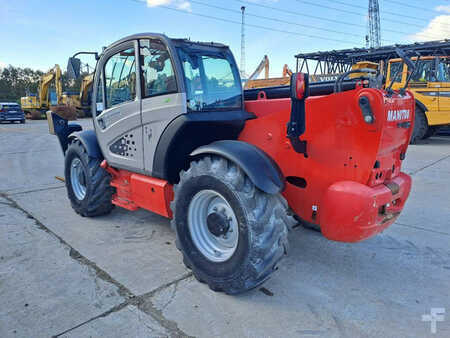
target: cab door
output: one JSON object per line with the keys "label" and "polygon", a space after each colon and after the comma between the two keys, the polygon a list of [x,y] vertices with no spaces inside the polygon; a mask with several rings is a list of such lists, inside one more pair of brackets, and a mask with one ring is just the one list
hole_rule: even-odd
{"label": "cab door", "polygon": [[171,121],[180,115],[186,113],[186,95],[181,89],[182,86],[181,79],[176,77],[176,65],[174,51],[169,49],[167,45],[161,40],[157,38],[151,39],[139,39],[140,53],[141,81],[142,95],[142,113],[143,135],[144,161],[144,166],[146,173],[152,175],[155,151],[162,134]]}
{"label": "cab door", "polygon": [[138,45],[136,40],[132,40],[123,43],[109,50],[100,60],[95,77],[96,88],[95,93],[96,101],[94,123],[99,143],[103,154],[109,165],[119,168],[127,169],[131,171],[141,172],[144,168],[142,136],[142,122],[141,115],[139,75],[137,62],[138,58]]}

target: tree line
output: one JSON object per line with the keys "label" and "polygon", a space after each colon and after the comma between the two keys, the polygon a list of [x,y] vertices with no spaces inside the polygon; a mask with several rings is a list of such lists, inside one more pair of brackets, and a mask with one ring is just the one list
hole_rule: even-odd
{"label": "tree line", "polygon": [[[37,94],[41,77],[45,73],[39,70],[34,70],[30,68],[21,68],[10,65],[4,68],[0,68],[0,101],[10,101],[20,103],[20,98],[29,94]],[[63,91],[70,91],[79,92],[81,83],[81,79],[74,81],[68,79],[66,72],[63,72],[62,77],[62,81]],[[50,87],[50,88],[54,88],[54,81]]]}

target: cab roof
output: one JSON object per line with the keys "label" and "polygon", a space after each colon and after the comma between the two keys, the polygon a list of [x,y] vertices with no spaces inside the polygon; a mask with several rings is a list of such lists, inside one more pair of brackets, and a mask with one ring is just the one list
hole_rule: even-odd
{"label": "cab roof", "polygon": [[108,49],[127,41],[139,39],[146,39],[157,38],[163,41],[167,44],[182,45],[189,45],[201,47],[209,47],[229,49],[228,46],[220,43],[212,42],[200,42],[192,41],[186,38],[170,38],[163,34],[157,33],[148,32],[144,33],[140,33],[127,36],[113,43],[105,48]]}

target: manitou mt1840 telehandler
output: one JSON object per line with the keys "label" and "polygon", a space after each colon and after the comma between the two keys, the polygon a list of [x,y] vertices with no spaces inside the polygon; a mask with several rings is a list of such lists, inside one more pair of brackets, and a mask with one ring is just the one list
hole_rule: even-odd
{"label": "manitou mt1840 telehandler", "polygon": [[325,237],[331,240],[347,242],[362,241],[384,230],[396,220],[404,206],[411,188],[411,178],[400,170],[406,153],[414,116],[414,97],[406,90],[388,92],[372,86],[373,82],[363,78],[310,85],[306,74],[292,74],[291,86],[242,91],[238,68],[229,47],[216,43],[199,43],[181,39],[171,39],[163,35],[147,33],[126,37],[107,47],[98,58],[94,79],[92,111],[94,130],[85,130],[53,113],[48,113],[50,132],[58,135],[65,157],[65,176],[68,195],[74,210],[82,216],[97,216],[109,213],[115,205],[131,210],[143,208],[170,218],[176,234],[176,242],[185,264],[199,281],[207,283],[211,289],[232,294],[242,292],[263,283],[272,273],[288,248],[288,230],[299,221],[318,226]]}

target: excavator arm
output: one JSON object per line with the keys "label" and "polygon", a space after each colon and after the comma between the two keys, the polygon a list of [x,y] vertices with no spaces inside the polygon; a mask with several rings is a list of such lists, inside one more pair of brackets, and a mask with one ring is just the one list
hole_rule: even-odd
{"label": "excavator arm", "polygon": [[62,86],[62,73],[60,68],[59,65],[55,65],[55,69],[54,67],[55,73],[55,84],[57,99],[57,103],[58,105],[61,104],[62,98],[63,89]]}
{"label": "excavator arm", "polygon": [[248,81],[250,81],[254,80],[259,76],[263,69],[265,70],[265,78],[266,80],[269,76],[269,59],[267,55],[265,55],[260,63],[253,73],[249,76]]}
{"label": "excavator arm", "polygon": [[293,73],[292,71],[286,63],[283,68],[283,69],[282,77],[284,78],[285,77],[289,77],[287,76],[291,77]]}
{"label": "excavator arm", "polygon": [[55,84],[57,97],[57,103],[59,104],[61,100],[62,94],[62,89],[61,70],[59,65],[55,65],[52,69],[41,77],[39,89],[39,100],[41,107],[44,106],[49,107],[49,87],[52,81],[55,80]]}
{"label": "excavator arm", "polygon": [[89,74],[83,77],[81,85],[79,97],[81,104],[84,104],[89,101],[88,100],[89,92],[92,86],[94,77],[94,73],[90,74]]}

